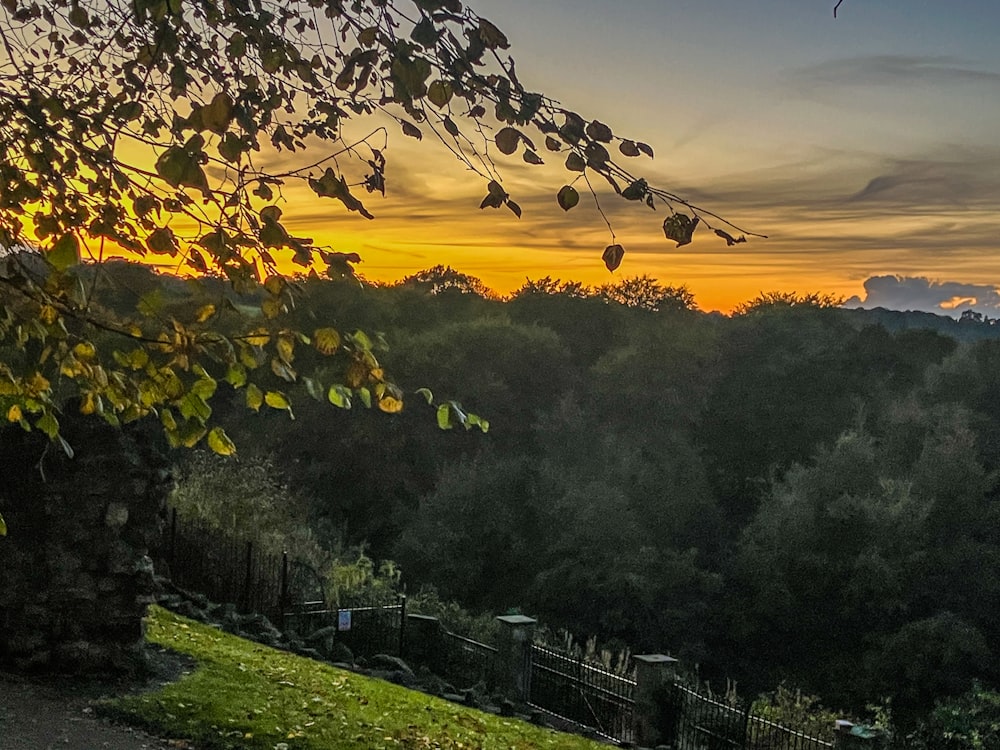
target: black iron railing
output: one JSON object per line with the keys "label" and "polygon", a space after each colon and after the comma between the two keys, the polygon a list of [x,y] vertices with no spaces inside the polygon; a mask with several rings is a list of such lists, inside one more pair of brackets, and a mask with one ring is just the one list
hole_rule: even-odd
{"label": "black iron railing", "polygon": [[619,741],[632,741],[635,705],[634,693],[636,685],[635,681],[573,656],[534,644],[531,649],[531,662],[529,700],[531,705],[578,724],[592,728],[602,736]]}

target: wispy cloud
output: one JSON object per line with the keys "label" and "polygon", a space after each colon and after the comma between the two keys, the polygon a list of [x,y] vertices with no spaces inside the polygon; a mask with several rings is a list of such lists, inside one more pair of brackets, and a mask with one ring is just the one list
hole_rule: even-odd
{"label": "wispy cloud", "polygon": [[791,73],[790,82],[795,89],[815,91],[817,87],[844,86],[872,86],[897,88],[903,86],[984,84],[1000,88],[1000,72],[982,69],[968,61],[953,57],[941,56],[873,55],[829,60],[825,62],[798,68]]}

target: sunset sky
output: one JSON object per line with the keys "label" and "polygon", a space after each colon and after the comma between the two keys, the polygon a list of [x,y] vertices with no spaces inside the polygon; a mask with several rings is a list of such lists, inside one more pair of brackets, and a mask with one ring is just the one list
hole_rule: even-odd
{"label": "sunset sky", "polygon": [[[725,310],[764,291],[819,291],[860,298],[865,304],[941,311],[973,303],[986,314],[1000,315],[1000,233],[997,226],[1000,180],[1000,5],[994,0],[844,0],[835,21],[832,0],[473,0],[470,5],[508,34],[521,81],[587,116],[612,124],[616,132],[651,144],[657,158],[630,164],[643,176],[767,238],[730,248],[706,231],[679,251],[661,235],[662,216],[606,193],[601,201],[627,254],[617,276],[649,274],[669,284],[688,284],[701,308]],[[521,221],[505,210],[478,210],[485,185],[442,148],[390,134],[387,198],[366,200],[377,221],[342,218],[326,204],[295,207],[295,224],[342,251],[359,251],[364,261],[358,269],[369,278],[394,279],[441,262],[478,277],[499,292],[511,291],[529,277],[549,276],[598,284],[612,279],[600,260],[610,234],[587,196],[567,215],[556,204],[554,194],[568,178],[559,164],[533,169],[513,162],[502,169],[505,186],[525,210]]]}

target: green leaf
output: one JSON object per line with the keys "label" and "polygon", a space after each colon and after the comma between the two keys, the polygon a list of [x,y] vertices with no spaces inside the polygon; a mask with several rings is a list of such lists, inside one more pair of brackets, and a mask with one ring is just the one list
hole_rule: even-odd
{"label": "green leaf", "polygon": [[7,535],[7,526],[5,521],[2,515],[0,515],[0,537]]}
{"label": "green leaf", "polygon": [[177,407],[182,416],[189,420],[196,420],[205,423],[210,417],[212,412],[211,408],[201,396],[192,389],[192,390],[185,394],[177,405]]}
{"label": "green leaf", "polygon": [[677,242],[676,247],[680,247],[688,244],[692,241],[693,234],[700,220],[696,215],[693,219],[684,214],[676,213],[671,216],[666,218],[663,223],[663,228],[666,238]]}
{"label": "green leaf", "polygon": [[443,430],[452,429],[453,425],[451,419],[451,407],[447,402],[439,406],[437,410],[437,421],[439,428]]}
{"label": "green leaf", "polygon": [[46,411],[34,425],[52,440],[55,440],[58,434],[59,428],[58,420],[51,412]]}
{"label": "green leaf", "polygon": [[427,387],[417,389],[416,393],[422,396],[426,401],[428,405],[433,405],[433,394]]}
{"label": "green leaf", "polygon": [[236,446],[221,427],[214,427],[209,431],[207,441],[211,450],[217,454],[224,456],[230,456],[236,453]]}
{"label": "green leaf", "polygon": [[366,387],[361,387],[356,389],[356,393],[361,400],[363,405],[370,410],[372,403],[372,398],[371,391]]}
{"label": "green leaf", "polygon": [[67,232],[60,237],[53,245],[47,254],[47,258],[50,264],[58,271],[64,271],[73,266],[79,264],[80,260],[79,242],[76,236],[71,232]]}
{"label": "green leaf", "polygon": [[264,402],[264,395],[260,388],[252,383],[248,385],[246,393],[246,403],[249,408],[256,412],[260,409]]}
{"label": "green leaf", "polygon": [[603,253],[602,257],[608,270],[612,272],[616,270],[620,265],[625,252],[624,248],[619,244],[612,244],[607,247]]}
{"label": "green leaf", "polygon": [[580,199],[578,191],[570,185],[564,185],[559,191],[557,195],[557,200],[560,207],[565,211],[570,210],[578,204]]}
{"label": "green leaf", "polygon": [[335,384],[330,387],[327,394],[328,401],[335,406],[342,409],[350,409],[352,404],[351,401],[351,391],[346,387],[339,384]]}

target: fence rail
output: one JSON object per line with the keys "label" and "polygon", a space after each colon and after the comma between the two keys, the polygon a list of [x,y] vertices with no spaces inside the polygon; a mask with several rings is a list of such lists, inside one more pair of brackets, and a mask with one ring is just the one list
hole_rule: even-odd
{"label": "fence rail", "polygon": [[724,703],[680,685],[675,685],[680,704],[676,747],[680,750],[825,750],[833,747],[833,743],[754,715],[750,709]]}
{"label": "fence rail", "polygon": [[573,722],[592,728],[604,737],[622,742],[632,741],[635,705],[635,681],[618,675],[565,653],[534,644],[531,649],[529,700],[531,705]]}
{"label": "fence rail", "polygon": [[468,685],[484,682],[489,687],[495,686],[497,648],[445,630],[442,633],[443,656],[441,669],[450,680],[459,680]]}

